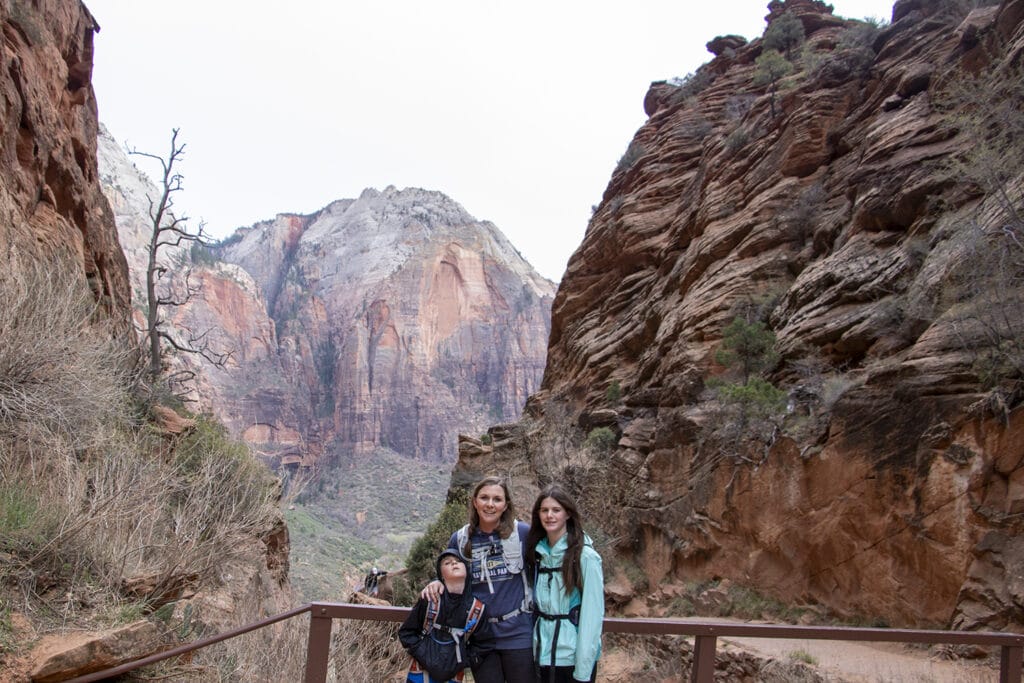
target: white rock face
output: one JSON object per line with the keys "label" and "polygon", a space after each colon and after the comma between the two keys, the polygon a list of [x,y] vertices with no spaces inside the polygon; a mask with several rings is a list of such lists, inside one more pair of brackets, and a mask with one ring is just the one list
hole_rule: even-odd
{"label": "white rock face", "polygon": [[356,199],[338,200],[311,216],[283,215],[237,232],[221,249],[222,257],[245,267],[258,281],[278,329],[280,344],[290,362],[306,369],[296,375],[301,394],[310,397],[309,414],[322,414],[328,404],[333,424],[323,432],[335,434],[342,450],[360,454],[383,444],[405,453],[446,460],[456,453],[456,432],[481,430],[489,423],[518,417],[527,396],[539,387],[544,365],[554,284],[539,276],[492,223],[476,221],[461,205],[439,192],[388,187],[383,190],[367,189]]}
{"label": "white rock face", "polygon": [[[270,464],[313,464],[324,456],[342,460],[385,446],[407,455],[436,460],[454,460],[459,432],[478,433],[492,423],[517,419],[528,395],[539,389],[545,362],[555,284],[538,275],[493,223],[477,221],[460,205],[440,192],[390,186],[383,190],[365,189],[357,199],[339,199],[312,215],[282,214],[238,231],[214,248],[216,263],[190,266],[184,248],[163,257],[173,274],[192,267],[191,280],[204,289],[189,305],[167,312],[176,327],[203,334],[232,357],[225,368],[212,368],[184,355],[176,361],[198,372],[196,398],[268,458]],[[144,279],[150,230],[149,201],[158,191],[105,129],[100,138],[101,179],[116,216],[121,242],[128,257],[137,302],[144,303]]]}
{"label": "white rock face", "polygon": [[[152,221],[150,217],[150,198],[156,203],[159,199],[159,190],[152,180],[136,166],[124,147],[118,143],[104,125],[100,124],[97,146],[98,164],[101,187],[114,212],[119,240],[129,264],[133,301],[137,306],[145,303],[145,271],[148,261],[148,250],[152,229]],[[181,257],[184,247],[166,246],[161,249],[161,263],[168,266]]]}

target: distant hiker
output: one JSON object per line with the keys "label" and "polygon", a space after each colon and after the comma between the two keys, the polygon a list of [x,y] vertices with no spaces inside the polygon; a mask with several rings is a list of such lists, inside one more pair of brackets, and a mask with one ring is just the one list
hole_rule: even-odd
{"label": "distant hiker", "polygon": [[494,646],[491,624],[486,620],[486,608],[482,602],[473,597],[469,584],[470,567],[466,559],[456,549],[445,549],[436,561],[437,575],[444,588],[437,600],[420,598],[399,630],[399,640],[413,658],[406,681],[412,683],[463,681],[465,667],[478,664]]}
{"label": "distant hiker", "polygon": [[380,580],[387,575],[387,572],[379,570],[375,565],[366,576],[364,580],[363,592],[374,597],[376,597],[378,593]]}
{"label": "distant hiker", "polygon": [[[529,527],[523,522],[516,520],[514,507],[506,481],[502,477],[488,476],[475,485],[469,507],[469,522],[450,537],[448,548],[458,550],[471,561],[473,595],[485,604],[495,640],[495,649],[477,665],[471,667],[476,683],[534,683],[536,679],[532,645],[532,621],[530,592],[525,567],[524,544]],[[420,597],[436,595],[441,585],[435,581],[425,587]]]}
{"label": "distant hiker", "polygon": [[557,483],[542,489],[532,509],[531,524],[526,543],[526,561],[533,580],[535,626],[533,639],[536,659],[540,669],[542,683],[568,683],[574,681],[595,681],[597,662],[601,653],[601,637],[604,613],[604,595],[602,561],[582,527],[579,513],[574,499]]}

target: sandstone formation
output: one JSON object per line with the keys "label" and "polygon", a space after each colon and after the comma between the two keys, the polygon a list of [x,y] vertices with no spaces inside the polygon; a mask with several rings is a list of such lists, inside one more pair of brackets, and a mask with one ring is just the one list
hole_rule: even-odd
{"label": "sandstone formation", "polygon": [[118,243],[112,215],[100,189],[96,160],[97,104],[91,81],[95,21],[83,5],[63,0],[44,0],[30,6],[25,3],[0,4],[0,22],[3,28],[3,74],[0,78],[4,109],[0,124],[0,275],[9,276],[19,268],[41,261],[78,275],[127,339],[129,294],[127,265]]}
{"label": "sandstone formation", "polygon": [[84,632],[71,635],[52,636],[44,637],[31,654],[35,661],[29,676],[34,683],[55,683],[122,665],[127,662],[142,658],[162,649],[169,649],[158,627],[151,622],[143,620],[104,632]]}
{"label": "sandstone formation", "polygon": [[[113,333],[127,346],[136,344],[131,325],[131,291],[127,261],[119,243],[113,212],[101,189],[97,160],[97,103],[91,82],[94,41],[99,27],[87,8],[77,0],[0,2],[4,68],[0,80],[4,110],[0,122],[0,279],[21,283],[24,271],[49,274],[58,282],[68,273],[97,301],[95,319],[113,321]],[[165,628],[148,621],[101,633],[94,639],[81,635],[67,637],[67,631],[93,630],[93,625],[75,622],[87,608],[110,608],[98,602],[111,593],[99,590],[83,605],[61,615],[60,625],[42,624],[48,634],[29,652],[35,626],[19,610],[23,601],[9,599],[13,590],[27,602],[50,599],[83,556],[71,537],[82,528],[62,518],[63,529],[38,526],[42,535],[26,560],[25,548],[1,553],[6,621],[19,627],[5,630],[5,643],[0,652],[0,679],[12,680],[61,680],[164,648]],[[201,606],[202,622],[214,628],[232,619],[284,610],[292,599],[287,590],[287,530],[279,518],[276,525],[242,541],[248,551],[218,574],[217,585],[192,586],[197,613]],[[10,423],[4,424],[2,445],[5,489],[9,492],[20,449],[35,450],[30,461],[42,480],[64,454],[46,452],[57,441],[39,437],[38,443],[11,443]],[[31,565],[44,549],[56,547],[58,555],[66,546],[68,563],[52,572]],[[154,429],[172,439],[194,425],[164,411]],[[68,447],[71,461],[107,458],[101,447]],[[83,327],[82,335],[107,334],[108,326]],[[81,511],[95,523],[105,507]],[[9,379],[10,368],[1,368],[0,384]],[[47,364],[62,372],[62,357]],[[82,489],[92,489],[95,482],[82,480]],[[138,452],[139,460],[161,455]],[[65,427],[70,431],[78,425],[72,418]],[[27,491],[25,506],[38,491]],[[112,524],[141,522],[120,518]],[[56,505],[45,513],[63,514]],[[11,417],[5,404],[2,419]],[[27,431],[34,425],[23,417]],[[50,602],[45,614],[55,614]],[[123,425],[105,425],[113,431]]]}
{"label": "sandstone formation", "polygon": [[[536,479],[575,477],[581,464],[536,447],[538,426],[577,433],[577,442],[596,425],[593,414],[613,408],[616,445],[609,456],[582,461],[588,467],[604,466],[619,492],[617,552],[640,563],[651,591],[662,583],[728,579],[792,604],[819,604],[840,615],[866,617],[897,625],[951,626],[967,629],[1024,629],[1024,573],[1021,514],[1024,509],[1024,410],[1013,372],[992,391],[978,379],[981,330],[966,323],[963,309],[979,299],[950,300],[956,270],[977,239],[970,226],[1013,235],[992,198],[945,171],[947,161],[973,144],[938,111],[941,90],[967,73],[1019,63],[1024,44],[1024,3],[1012,0],[955,17],[949,4],[904,0],[894,6],[892,22],[877,32],[835,16],[821,1],[771,2],[768,26],[788,12],[799,19],[807,38],[795,70],[773,87],[758,74],[764,40],[719,39],[708,43],[717,56],[684,83],[654,83],[644,102],[648,116],[614,174],[556,293],[543,390],[532,398],[518,440]],[[719,418],[707,380],[726,371],[715,359],[726,324],[741,311],[761,311],[782,355],[766,376],[789,391],[790,409],[776,431],[743,450],[714,450],[706,436]],[[453,481],[457,485],[492,467],[504,453],[466,441]],[[612,387],[621,388],[621,402],[609,401]],[[1018,174],[1006,184],[1019,193]]]}
{"label": "sandstone formation", "polygon": [[[290,398],[310,416],[308,424],[291,427],[309,442],[333,442],[338,450],[361,454],[381,445],[418,458],[442,460],[452,456],[457,429],[482,428],[488,419],[517,418],[528,395],[539,388],[548,334],[553,284],[537,275],[492,223],[475,221],[456,203],[438,192],[388,187],[384,191],[366,190],[358,199],[336,201],[313,216],[280,215],[274,220],[239,231],[218,250],[225,261],[238,264],[255,278],[277,328],[279,352],[293,392]],[[246,438],[255,442],[257,430],[273,431],[291,426],[279,419],[245,423]]]}
{"label": "sandstone formation", "polygon": [[[168,253],[163,259],[180,284],[184,268],[199,292],[188,305],[172,311],[174,327],[205,334],[215,349],[231,353],[225,367],[214,367],[183,356],[175,360],[198,371],[198,400],[265,456],[270,466],[312,466],[325,454],[348,461],[383,446],[412,457],[444,461],[454,454],[457,430],[482,430],[488,421],[518,418],[526,398],[540,387],[555,286],[537,274],[492,223],[474,220],[458,203],[435,191],[390,188],[364,191],[358,199],[338,200],[313,215],[284,214],[238,231],[213,249],[204,263],[189,263],[188,255]],[[149,199],[157,190],[105,130],[100,138],[100,167],[105,191],[115,211],[137,294],[144,292]]]}

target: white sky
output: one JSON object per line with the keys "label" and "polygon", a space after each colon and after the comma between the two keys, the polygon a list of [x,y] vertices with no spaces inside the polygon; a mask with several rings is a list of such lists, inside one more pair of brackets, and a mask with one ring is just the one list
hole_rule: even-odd
{"label": "white sky", "polygon": [[[187,146],[177,207],[218,238],[279,213],[312,213],[336,199],[357,197],[365,187],[417,187],[445,192],[478,219],[493,221],[542,275],[557,281],[583,236],[593,205],[598,203],[617,161],[644,120],[643,98],[651,81],[684,76],[712,58],[704,45],[717,35],[736,34],[752,39],[763,33],[768,0],[656,1],[490,0],[84,0],[102,29],[96,36],[94,81],[101,120],[120,142],[165,156],[173,127]],[[893,0],[833,0],[837,16],[890,19]]]}

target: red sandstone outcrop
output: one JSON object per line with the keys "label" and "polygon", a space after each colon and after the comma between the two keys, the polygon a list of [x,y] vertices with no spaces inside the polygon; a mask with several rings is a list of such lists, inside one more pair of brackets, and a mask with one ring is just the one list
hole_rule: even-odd
{"label": "red sandstone outcrop", "polygon": [[[389,187],[383,191],[367,190],[357,199],[338,200],[313,215],[284,214],[238,231],[214,249],[217,262],[192,265],[191,282],[201,290],[188,305],[174,310],[174,327],[205,333],[213,349],[232,352],[227,364],[219,368],[178,358],[198,373],[197,392],[200,402],[266,457],[269,465],[312,465],[324,454],[348,459],[384,446],[413,457],[442,460],[455,453],[457,430],[482,430],[489,421],[518,418],[527,397],[539,388],[545,358],[554,285],[537,274],[492,223],[476,221],[457,203],[437,192]],[[141,294],[146,263],[147,197],[156,190],[105,132],[100,141],[102,178],[128,252],[135,290]],[[164,259],[172,271],[182,272],[173,254]]]}
{"label": "red sandstone outcrop", "polygon": [[42,639],[33,650],[30,678],[34,683],[55,683],[122,665],[174,645],[164,635],[156,624],[144,620],[102,632],[84,632],[67,635],[48,636]]}
{"label": "red sandstone outcrop", "polygon": [[[0,119],[0,278],[10,277],[22,268],[40,267],[46,273],[62,269],[78,277],[99,303],[97,316],[108,316],[127,345],[135,342],[131,326],[131,292],[126,258],[119,243],[112,210],[101,189],[97,160],[97,105],[91,79],[96,22],[84,5],[76,0],[39,0],[0,3],[4,66],[0,81],[5,109]],[[261,535],[247,540],[252,550],[218,574],[224,580],[194,596],[196,609],[202,608],[202,623],[213,628],[283,610],[294,602],[287,589],[288,537],[282,520]],[[92,637],[83,634],[75,613],[64,614],[63,626],[80,635],[61,634],[54,628],[17,662],[5,656],[0,677],[8,680],[65,680],[71,676],[165,648],[158,627],[146,621]],[[159,429],[170,436],[191,428],[190,422],[172,414],[160,414]],[[19,648],[32,638],[32,628],[23,614],[10,614]],[[2,562],[18,567],[25,563],[4,552]],[[98,450],[79,457],[105,457]],[[41,590],[29,583],[32,592]]]}
{"label": "red sandstone outcrop", "polygon": [[[982,389],[963,343],[967,330],[942,300],[949,272],[964,252],[965,225],[999,216],[982,198],[942,172],[941,162],[971,143],[942,121],[934,105],[939,86],[1003,53],[1010,62],[1024,50],[1024,2],[1012,0],[953,21],[932,2],[896,2],[891,23],[867,45],[850,41],[850,26],[818,1],[771,2],[769,20],[791,11],[807,32],[804,65],[774,95],[753,83],[763,41],[712,40],[717,56],[685,84],[655,83],[644,102],[649,116],[613,177],[561,284],[553,306],[551,341],[542,392],[532,399],[528,411],[563,431],[605,405],[609,385],[621,385],[610,476],[635,493],[621,510],[622,554],[637,557],[652,587],[667,579],[686,581],[727,578],[792,603],[820,603],[841,614],[867,615],[894,624],[951,625],[961,628],[1024,630],[1024,524],[1024,408],[1004,405],[996,414],[978,409]],[[792,363],[806,357],[820,358],[838,390],[823,423],[808,432],[789,430],[751,461],[702,449],[701,436],[710,419],[704,381],[722,370],[713,357],[738,302],[771,300],[769,320],[783,357],[770,376],[797,397],[801,388]],[[452,483],[470,479],[493,464],[468,441]],[[544,479],[571,471],[555,454],[528,449],[537,476]]]}
{"label": "red sandstone outcrop", "polygon": [[4,104],[0,127],[0,271],[8,275],[13,267],[43,260],[80,276],[127,339],[129,300],[128,274],[125,258],[119,246],[111,212],[101,192],[96,164],[97,106],[91,80],[95,20],[80,3],[63,0],[43,0],[29,6],[22,2],[0,6],[0,24],[3,30],[3,71],[0,81]]}

